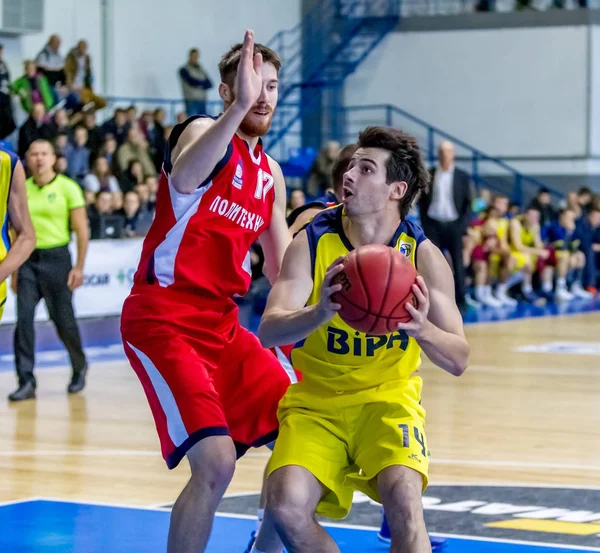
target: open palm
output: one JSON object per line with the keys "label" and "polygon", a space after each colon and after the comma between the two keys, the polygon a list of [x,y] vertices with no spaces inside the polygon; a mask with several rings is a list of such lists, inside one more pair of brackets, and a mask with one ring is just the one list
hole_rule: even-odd
{"label": "open palm", "polygon": [[254,36],[253,31],[248,30],[245,35],[243,44],[234,88],[236,100],[242,107],[248,110],[255,104],[261,94],[262,84],[262,77],[261,72],[263,60],[262,54],[258,53],[254,56]]}

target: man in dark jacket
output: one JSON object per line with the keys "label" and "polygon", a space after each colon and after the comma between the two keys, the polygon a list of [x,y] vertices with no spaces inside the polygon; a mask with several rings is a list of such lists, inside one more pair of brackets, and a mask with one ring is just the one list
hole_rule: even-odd
{"label": "man in dark jacket", "polygon": [[444,141],[439,148],[439,165],[430,172],[432,177],[429,191],[421,196],[419,203],[420,215],[423,229],[427,237],[443,251],[446,250],[451,257],[455,280],[456,301],[459,306],[463,306],[465,299],[465,271],[462,254],[463,244],[463,237],[471,221],[472,214],[471,207],[472,196],[469,175],[460,169],[455,167],[454,161],[455,157],[454,146],[450,141]]}
{"label": "man in dark jacket", "polygon": [[188,63],[179,70],[179,74],[182,88],[182,92],[186,107],[187,116],[202,114],[206,114],[206,105],[207,91],[213,86],[208,76],[199,62],[200,54],[198,48],[190,49]]}

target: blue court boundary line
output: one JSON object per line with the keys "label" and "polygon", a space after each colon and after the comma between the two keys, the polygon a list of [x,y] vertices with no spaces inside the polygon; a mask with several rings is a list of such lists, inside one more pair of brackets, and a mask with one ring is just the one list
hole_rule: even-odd
{"label": "blue court boundary line", "polygon": [[[28,503],[38,502],[61,503],[76,505],[116,508],[132,510],[169,513],[170,509],[166,508],[123,504],[117,504],[106,502],[93,502],[81,500],[73,500],[34,496],[0,503],[0,509],[14,505]],[[573,551],[600,552],[600,548],[559,544],[550,544],[542,542],[536,542],[491,538],[485,538],[474,536],[429,532],[434,537],[471,541],[482,543],[494,543],[510,545],[519,545]],[[376,532],[380,529],[374,527],[336,523],[322,523],[322,527]],[[244,520],[256,520],[256,516],[217,512],[214,517]],[[223,497],[233,497],[257,492],[244,492],[240,494],[231,494]]]}

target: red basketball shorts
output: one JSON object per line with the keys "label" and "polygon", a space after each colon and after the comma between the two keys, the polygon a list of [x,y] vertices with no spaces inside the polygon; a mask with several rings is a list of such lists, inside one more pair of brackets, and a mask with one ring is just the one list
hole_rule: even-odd
{"label": "red basketball shorts", "polygon": [[277,409],[280,400],[295,377],[283,352],[264,349],[256,337],[239,324],[236,304],[230,301],[197,304],[163,290],[157,293],[131,294],[125,302],[121,320],[121,331],[126,354],[144,389],[155,421],[163,456],[169,468],[175,468],[191,447],[205,437],[229,435],[234,441],[239,459],[250,447],[258,447],[275,440],[278,428]]}

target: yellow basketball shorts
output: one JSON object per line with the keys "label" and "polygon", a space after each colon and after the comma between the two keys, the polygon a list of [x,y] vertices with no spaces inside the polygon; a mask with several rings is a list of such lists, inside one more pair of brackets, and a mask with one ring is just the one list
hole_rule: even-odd
{"label": "yellow basketball shorts", "polygon": [[[526,253],[511,251],[511,255],[516,261],[516,263],[513,270],[514,272],[522,270],[525,265],[530,261],[534,268],[537,260],[538,259],[534,255]],[[489,260],[489,273],[491,278],[495,279],[499,277],[502,259],[501,255],[496,253],[491,253]]]}
{"label": "yellow basketball shorts", "polygon": [[376,476],[385,468],[397,465],[408,467],[422,474],[424,491],[428,482],[429,451],[425,434],[425,411],[420,404],[421,379],[417,377],[404,382],[400,390],[397,383],[387,383],[375,389],[329,396],[304,389],[302,383],[291,386],[281,402],[279,409],[280,430],[269,465],[269,474],[283,467],[293,465],[301,466],[313,474],[327,490],[317,507],[317,514],[333,518],[343,518],[350,512],[354,490],[361,491],[377,502],[381,502],[376,484]]}

